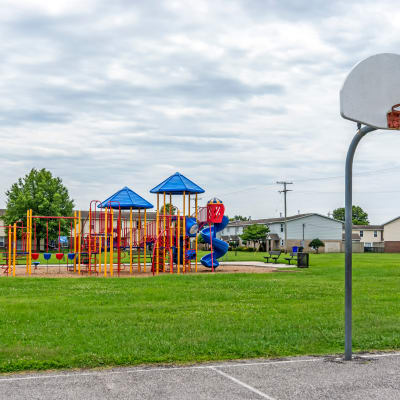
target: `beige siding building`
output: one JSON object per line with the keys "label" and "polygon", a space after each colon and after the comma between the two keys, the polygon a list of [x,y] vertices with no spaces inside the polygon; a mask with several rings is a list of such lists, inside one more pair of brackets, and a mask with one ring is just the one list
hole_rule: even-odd
{"label": "beige siding building", "polygon": [[385,252],[400,252],[400,217],[397,217],[383,224],[384,230],[384,242]]}
{"label": "beige siding building", "polygon": [[387,252],[400,252],[400,217],[397,217],[381,225],[353,225],[353,235],[358,235],[365,251],[379,250]]}
{"label": "beige siding building", "polygon": [[375,247],[384,248],[384,229],[383,225],[353,225],[352,231],[353,235],[359,235],[359,240],[363,245],[364,249],[365,247],[367,252],[369,248],[377,248]]}

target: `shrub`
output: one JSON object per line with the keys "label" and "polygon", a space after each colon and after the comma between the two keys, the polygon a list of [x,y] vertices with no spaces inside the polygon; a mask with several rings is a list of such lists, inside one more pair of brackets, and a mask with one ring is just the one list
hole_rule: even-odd
{"label": "shrub", "polygon": [[318,238],[315,239],[314,239],[309,243],[309,247],[313,248],[316,252],[317,253],[318,253],[319,247],[324,247],[324,243]]}

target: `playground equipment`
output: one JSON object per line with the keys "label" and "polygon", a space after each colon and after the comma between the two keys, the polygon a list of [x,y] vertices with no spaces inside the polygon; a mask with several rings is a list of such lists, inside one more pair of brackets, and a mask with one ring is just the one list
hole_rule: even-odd
{"label": "playground equipment", "polygon": [[35,270],[43,263],[49,268],[56,266],[61,273],[61,266],[65,264],[67,272],[80,274],[112,276],[124,272],[129,274],[145,272],[150,262],[152,275],[165,272],[178,274],[197,270],[197,234],[199,229],[208,223],[209,237],[211,244],[211,258],[203,257],[202,264],[213,269],[219,265],[217,259],[227,252],[228,245],[215,237],[216,232],[224,228],[228,222],[227,218],[223,217],[224,207],[221,202],[211,202],[205,207],[198,207],[198,193],[204,193],[203,189],[181,174],[177,172],[149,191],[157,195],[157,208],[154,216],[149,220],[147,210],[153,208],[152,204],[127,187],[123,188],[102,202],[92,199],[87,215],[75,211],[73,216],[43,216],[33,215],[32,209],[27,211],[26,226],[21,222],[5,228],[9,235],[1,266],[6,274],[15,276],[16,267],[22,263],[26,264],[26,274],[31,276],[33,264]]}
{"label": "playground equipment", "polygon": [[216,237],[216,233],[224,229],[229,222],[229,218],[224,215],[224,206],[221,200],[214,198],[207,202],[207,220],[208,226],[201,231],[202,239],[211,246],[211,253],[210,253],[201,258],[201,264],[213,270],[219,266],[218,258],[221,258],[228,250],[229,244]]}
{"label": "playground equipment", "polygon": [[[158,275],[160,271],[165,272],[168,267],[170,273],[174,273],[174,266],[177,273],[184,272],[191,271],[192,261],[194,261],[195,269],[197,273],[197,238],[198,226],[197,222],[198,216],[198,193],[204,193],[203,189],[180,173],[175,173],[155,187],[149,192],[157,194],[156,225],[156,237],[154,245],[152,271],[154,275]],[[182,211],[173,205],[173,196],[182,196]],[[194,213],[192,213],[191,201],[194,194]],[[162,195],[163,203],[162,209],[160,211],[160,195]],[[166,199],[169,195],[169,208],[168,213]]]}
{"label": "playground equipment", "polygon": [[[107,276],[107,265],[109,265],[110,276],[113,276],[114,262],[114,248],[117,252],[117,268],[118,276],[125,265],[122,261],[122,255],[127,248],[129,252],[129,270],[132,275],[133,269],[133,263],[134,249],[137,253],[138,272],[141,272],[141,252],[143,249],[143,271],[146,272],[147,258],[147,249],[148,243],[152,241],[152,231],[151,227],[147,226],[147,209],[153,208],[153,205],[127,187],[125,187],[98,205],[97,207],[106,210],[97,217],[96,210],[93,215],[91,208],[89,212],[89,235],[88,239],[89,257],[89,268],[90,266],[90,257],[96,250],[96,243],[99,243],[98,247],[100,252],[104,248],[104,276]],[[122,210],[129,210],[129,225],[128,218],[122,215]],[[116,218],[116,228],[113,217],[114,210],[118,211]],[[137,219],[133,221],[133,210],[137,210]],[[109,251],[109,262],[107,262],[107,255]],[[143,222],[141,216],[141,211],[143,211]],[[98,219],[100,224],[95,224]],[[94,240],[97,236],[98,241]]]}
{"label": "playground equipment", "polygon": [[28,263],[28,258],[29,238],[27,233],[28,231],[28,226],[24,226],[24,222],[21,221],[7,226],[1,226],[7,233],[7,244],[4,251],[1,255],[0,269],[2,269],[4,274],[15,276],[16,274],[16,267],[20,265],[26,265],[26,273],[28,273],[30,266]]}

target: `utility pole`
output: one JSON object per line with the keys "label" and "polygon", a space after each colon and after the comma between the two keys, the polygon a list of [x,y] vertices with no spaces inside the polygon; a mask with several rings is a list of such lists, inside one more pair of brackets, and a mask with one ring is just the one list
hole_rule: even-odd
{"label": "utility pole", "polygon": [[279,191],[279,193],[283,193],[284,195],[284,224],[285,244],[285,251],[286,253],[288,249],[287,244],[287,201],[286,196],[287,192],[292,191],[292,190],[287,189],[287,185],[292,184],[294,182],[278,181],[277,184],[283,185],[283,190]]}

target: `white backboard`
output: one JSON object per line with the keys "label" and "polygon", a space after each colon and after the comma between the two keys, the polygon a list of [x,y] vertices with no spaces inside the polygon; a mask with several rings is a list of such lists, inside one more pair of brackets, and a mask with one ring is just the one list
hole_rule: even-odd
{"label": "white backboard", "polygon": [[358,63],[351,71],[347,77],[340,92],[340,111],[343,118],[381,129],[392,129],[388,127],[388,115],[394,105],[400,104],[400,55],[389,53],[384,53],[372,56]]}

